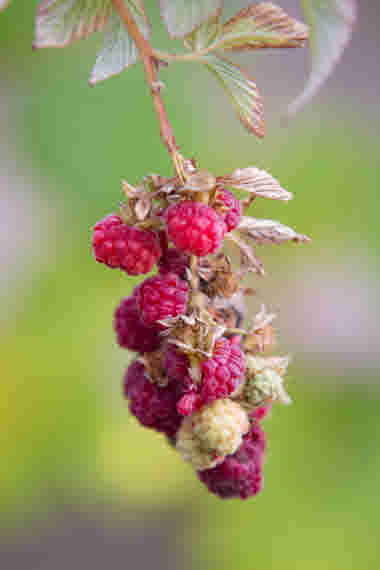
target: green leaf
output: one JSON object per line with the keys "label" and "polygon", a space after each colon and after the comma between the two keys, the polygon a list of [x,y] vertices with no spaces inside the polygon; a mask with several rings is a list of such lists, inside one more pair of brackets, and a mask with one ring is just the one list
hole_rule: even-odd
{"label": "green leaf", "polygon": [[223,0],[159,0],[159,4],[162,18],[170,35],[174,37],[183,37],[191,33],[203,23],[208,21],[212,17],[219,13],[223,4]]}
{"label": "green leaf", "polygon": [[110,15],[112,2],[109,0],[42,0],[37,7],[37,12],[35,28],[35,40],[33,44],[33,48],[58,47],[63,47],[83,38],[87,37],[94,32],[103,30],[107,23]]}
{"label": "green leaf", "polygon": [[[90,85],[94,85],[111,77],[119,74],[129,66],[137,62],[138,52],[135,43],[128,33],[118,14],[113,8],[104,32],[104,41],[103,46],[97,57],[96,62],[89,79]],[[139,28],[146,38],[150,37],[151,27],[149,21],[143,9],[142,3],[129,0],[128,5]]]}
{"label": "green leaf", "polygon": [[184,46],[194,52],[196,52],[208,48],[218,35],[220,26],[219,24],[220,12],[215,15],[210,17],[207,21],[203,23],[191,33],[185,36],[184,41]]}
{"label": "green leaf", "polygon": [[253,133],[260,137],[264,137],[263,105],[255,83],[250,77],[245,70],[223,58],[217,57],[213,55],[209,55],[202,60],[210,71],[214,73],[231,100],[239,118],[248,131]]}
{"label": "green leaf", "polygon": [[264,2],[257,4],[253,4],[242,10],[230,20],[223,25],[221,38],[217,43],[217,47],[226,50],[234,50],[238,51],[262,48],[280,48],[303,47],[304,43],[308,36],[308,28],[303,23],[291,18],[279,7],[269,2]]}
{"label": "green leaf", "polygon": [[302,0],[304,10],[306,18],[311,27],[312,66],[309,80],[303,92],[289,107],[289,113],[294,113],[310,99],[332,73],[351,37],[357,13],[357,5],[356,0]]}

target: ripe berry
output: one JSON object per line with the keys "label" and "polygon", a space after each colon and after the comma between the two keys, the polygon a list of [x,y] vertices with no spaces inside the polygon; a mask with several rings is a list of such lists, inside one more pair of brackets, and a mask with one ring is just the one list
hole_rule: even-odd
{"label": "ripe berry", "polygon": [[161,339],[159,333],[156,328],[148,327],[141,321],[136,304],[136,296],[132,295],[123,299],[120,303],[115,312],[114,319],[114,328],[117,335],[118,344],[123,348],[136,351],[141,353],[150,352],[157,349],[161,343]]}
{"label": "ripe berry", "polygon": [[198,256],[204,256],[215,252],[221,245],[227,229],[223,219],[210,207],[202,203],[190,201],[183,201],[169,206],[166,212],[167,228],[168,237],[172,240],[176,248],[184,252]]}
{"label": "ripe berry", "polygon": [[119,268],[125,271],[130,275],[135,275],[148,273],[161,256],[161,250],[157,235],[153,232],[131,227],[123,223],[118,215],[112,214],[97,222],[94,228],[93,240],[92,240],[95,256],[97,261],[103,263],[112,268]]}
{"label": "ripe berry", "polygon": [[124,381],[124,394],[129,400],[129,407],[130,411],[139,421],[142,425],[166,434],[170,438],[174,437],[180,425],[182,418],[177,412],[176,407],[176,386],[170,383],[165,387],[160,387],[149,380],[145,373],[145,366],[140,362],[136,361],[131,364],[127,370]]}
{"label": "ripe berry", "polygon": [[189,256],[183,252],[178,250],[174,248],[169,248],[165,252],[160,259],[158,263],[158,270],[161,275],[166,275],[169,273],[174,273],[183,279],[185,279],[186,269],[189,265]]}
{"label": "ripe berry", "polygon": [[234,498],[239,497],[243,499],[256,495],[262,488],[262,466],[266,444],[264,433],[258,424],[253,424],[250,430],[243,438],[243,442],[237,451],[232,455],[227,456],[224,461],[215,467],[198,472],[199,479],[208,487],[209,491],[216,494],[222,498]]}
{"label": "ripe berry", "polygon": [[189,376],[189,360],[186,354],[177,349],[174,345],[169,343],[165,355],[164,365],[168,378],[177,382],[178,383],[183,383],[184,379],[188,379],[188,382],[192,382]]}
{"label": "ripe berry", "polygon": [[227,232],[231,231],[237,227],[241,219],[242,213],[242,205],[240,201],[236,198],[232,192],[226,189],[224,189],[218,194],[217,198],[222,201],[224,206],[229,209],[227,210],[222,217],[227,227]]}
{"label": "ripe berry", "polygon": [[[243,381],[246,365],[244,356],[239,346],[235,343],[233,339],[228,339],[223,337],[216,342],[214,352],[212,357],[201,362],[201,382],[197,385],[189,384],[189,375],[183,377],[183,388],[184,394],[179,400],[177,407],[178,411],[184,415],[188,415],[192,413],[200,407],[220,398],[225,398],[234,393]],[[170,361],[175,359],[175,355],[170,355],[169,365],[174,368],[175,364]],[[182,364],[179,361],[182,357],[177,355],[177,368]]]}
{"label": "ripe berry", "polygon": [[237,389],[242,381],[246,367],[244,356],[239,346],[232,341],[225,338],[221,338],[216,342],[214,352],[212,358],[203,361],[201,365],[202,377],[202,386],[200,396],[202,405],[210,402],[215,399],[227,397]]}
{"label": "ripe berry", "polygon": [[165,328],[157,321],[170,317],[175,317],[185,313],[188,299],[188,284],[173,273],[165,276],[155,276],[147,279],[137,288],[137,307],[140,312],[141,320],[148,326],[156,326],[162,329]]}

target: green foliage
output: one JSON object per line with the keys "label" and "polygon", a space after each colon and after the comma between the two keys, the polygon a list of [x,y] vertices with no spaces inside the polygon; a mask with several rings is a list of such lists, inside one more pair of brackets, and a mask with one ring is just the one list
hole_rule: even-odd
{"label": "green foliage", "polygon": [[[263,119],[263,106],[255,84],[245,71],[219,56],[225,52],[253,51],[258,49],[302,47],[308,35],[307,26],[288,16],[279,6],[266,2],[249,5],[224,24],[220,22],[223,4],[222,0],[160,0],[159,5],[162,17],[170,36],[182,38],[188,54],[169,54],[169,60],[198,61],[205,64],[217,77],[229,96],[241,122],[248,130],[260,137],[264,136]],[[95,31],[104,31],[104,43],[88,81],[92,85],[118,74],[138,60],[137,48],[122,22],[111,0],[41,0],[37,10],[35,47],[61,47],[88,36]],[[289,108],[292,113],[310,98],[330,74],[350,38],[356,12],[356,0],[303,0],[303,6],[312,31],[313,66],[311,76],[304,92]],[[151,29],[142,0],[127,0],[126,4],[140,31],[148,39]],[[165,58],[164,53],[156,56],[159,64],[159,57]]]}
{"label": "green foliage", "polygon": [[220,58],[209,54],[205,59],[205,63],[209,70],[215,74],[232,103],[240,120],[249,131],[254,133],[260,137],[264,136],[263,111],[263,105],[255,83],[249,76],[245,70],[223,58]]}
{"label": "green foliage", "polygon": [[182,37],[192,32],[203,23],[206,22],[220,12],[223,4],[223,0],[159,0],[161,15],[164,21],[170,35],[174,37]]}
{"label": "green foliage", "polygon": [[303,47],[304,43],[308,36],[308,31],[305,25],[289,17],[280,7],[268,2],[252,4],[247,8],[242,10],[222,26],[220,37],[216,43],[218,49],[238,51],[249,51],[260,48],[280,48]]}
{"label": "green foliage", "polygon": [[310,77],[303,93],[290,105],[289,112],[294,113],[310,99],[332,73],[351,37],[357,13],[356,0],[302,0],[305,15],[311,27],[312,64]]}
{"label": "green foliage", "polygon": [[[89,83],[93,85],[100,81],[104,81],[112,76],[120,74],[125,69],[129,66],[135,64],[138,58],[138,54],[136,46],[133,40],[129,35],[119,16],[112,6],[110,16],[104,31],[104,41],[103,46],[97,57],[95,65],[90,76]],[[139,8],[137,2],[129,1],[128,4],[139,27],[145,37],[149,38],[151,30],[150,23],[143,9]]]}

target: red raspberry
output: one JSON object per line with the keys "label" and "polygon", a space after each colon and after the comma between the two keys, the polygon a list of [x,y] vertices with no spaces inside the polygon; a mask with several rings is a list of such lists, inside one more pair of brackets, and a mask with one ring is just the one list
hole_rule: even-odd
{"label": "red raspberry", "polygon": [[182,383],[185,378],[189,378],[189,361],[187,355],[177,349],[174,345],[169,343],[165,354],[164,367],[166,371],[168,378],[177,382],[178,383]]}
{"label": "red raspberry", "polygon": [[269,404],[257,408],[252,412],[250,413],[250,417],[255,419],[257,421],[261,421],[271,412],[272,406],[273,405]]}
{"label": "red raspberry", "polygon": [[165,276],[156,276],[146,279],[137,289],[137,306],[140,312],[141,320],[148,326],[156,326],[162,329],[166,328],[157,321],[170,317],[175,317],[185,313],[188,299],[188,284],[179,278],[176,274],[172,273]]}
{"label": "red raspberry", "polygon": [[[201,406],[205,405],[219,398],[225,398],[232,394],[238,387],[243,380],[246,365],[243,353],[238,345],[231,339],[221,338],[216,342],[214,352],[212,358],[205,360],[201,363],[201,381],[199,385],[192,385],[189,390],[184,386],[185,393],[178,403],[178,410],[182,413],[187,412],[185,415],[192,413]],[[198,392],[198,399],[193,394],[190,399],[188,395],[193,393]]]}
{"label": "red raspberry", "polygon": [[160,387],[150,381],[145,374],[145,368],[143,364],[135,360],[127,370],[124,381],[124,394],[129,400],[129,407],[130,411],[139,421],[142,425],[166,434],[170,438],[174,437],[180,425],[182,418],[177,412],[176,407],[176,388],[175,384],[169,384],[165,387]]}
{"label": "red raspberry", "polygon": [[186,273],[186,269],[189,265],[189,259],[188,255],[183,252],[179,251],[174,248],[169,248],[162,256],[158,264],[159,273],[162,275],[166,275],[169,273],[175,273],[184,280]]}
{"label": "red raspberry", "polygon": [[235,391],[242,382],[246,367],[244,356],[239,346],[232,341],[225,338],[221,338],[216,342],[214,352],[212,358],[205,360],[201,363],[202,379],[202,385],[200,395],[202,405],[207,404],[216,399],[227,397]]}
{"label": "red raspberry", "polygon": [[243,438],[243,442],[237,451],[233,455],[227,456],[222,463],[213,468],[201,471],[198,471],[198,477],[208,488],[210,492],[217,494],[220,498],[232,498],[239,497],[243,499],[256,495],[262,488],[262,466],[266,444],[264,433],[257,424],[253,424],[250,430]]}
{"label": "red raspberry", "polygon": [[139,314],[136,304],[136,296],[132,295],[123,299],[120,303],[115,312],[114,319],[114,326],[117,336],[118,344],[123,348],[136,351],[141,353],[150,352],[157,349],[161,343],[161,339],[159,333],[156,328],[147,327],[141,320]]}
{"label": "red raspberry", "polygon": [[161,256],[161,250],[157,236],[154,232],[143,230],[129,226],[123,223],[118,215],[112,214],[97,222],[94,228],[93,240],[92,240],[95,256],[97,261],[103,263],[112,268],[119,268],[125,271],[130,275],[135,275],[148,273]]}
{"label": "red raspberry", "polygon": [[178,402],[177,409],[181,415],[186,416],[191,414],[200,407],[200,400],[194,382],[193,382],[189,373],[189,361],[187,355],[174,347],[176,346],[169,344],[165,355],[164,368],[169,379],[177,384],[179,394],[180,398]]}
{"label": "red raspberry", "polygon": [[227,229],[223,219],[210,207],[202,203],[190,201],[183,201],[169,206],[166,212],[167,228],[168,236],[173,242],[176,248],[190,254],[194,254],[200,257],[213,253],[220,247]]}
{"label": "red raspberry", "polygon": [[218,194],[217,198],[223,202],[224,206],[229,209],[227,210],[222,217],[227,227],[227,232],[231,231],[237,227],[241,219],[242,213],[242,205],[240,201],[236,198],[232,192],[224,188],[221,193]]}

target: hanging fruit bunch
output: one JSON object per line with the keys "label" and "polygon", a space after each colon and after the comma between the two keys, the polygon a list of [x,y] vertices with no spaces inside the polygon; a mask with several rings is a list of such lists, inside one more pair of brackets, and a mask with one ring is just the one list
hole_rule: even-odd
{"label": "hanging fruit bunch", "polygon": [[[130,411],[142,425],[164,434],[186,462],[190,463],[208,489],[221,497],[249,497],[259,492],[262,486],[262,472],[266,443],[261,421],[276,400],[287,404],[290,400],[283,385],[288,362],[288,357],[268,356],[274,344],[273,314],[268,314],[264,307],[244,330],[244,296],[253,292],[244,286],[244,277],[251,272],[263,274],[263,267],[252,246],[287,241],[306,242],[308,238],[277,222],[244,216],[243,212],[257,196],[287,200],[292,197],[269,174],[252,167],[236,171],[230,175],[216,178],[211,174],[197,169],[195,162],[181,159],[183,177],[164,178],[157,175],[148,176],[137,189],[124,181],[123,188],[128,200],[120,206],[120,212],[111,214],[94,225],[93,246],[96,260],[131,275],[146,274],[157,267],[157,273],[141,282],[129,297],[123,298],[115,312],[114,326],[119,346],[136,353],[136,359],[129,365],[124,378],[124,395],[129,402]],[[228,242],[237,247],[240,261],[236,266],[223,249]],[[246,200],[239,201],[232,192],[235,187],[251,194]]]}

